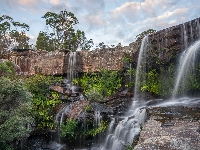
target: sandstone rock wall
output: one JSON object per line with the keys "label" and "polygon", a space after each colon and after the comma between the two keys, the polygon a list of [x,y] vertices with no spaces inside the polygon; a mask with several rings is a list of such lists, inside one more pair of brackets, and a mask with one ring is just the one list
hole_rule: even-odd
{"label": "sandstone rock wall", "polygon": [[63,74],[63,68],[64,56],[65,56],[64,52],[60,52],[56,51],[55,52],[39,51],[26,51],[24,52],[16,52],[11,54],[9,58],[10,60],[21,68],[21,74],[27,76],[33,75],[39,73],[46,75],[50,75]]}
{"label": "sandstone rock wall", "polygon": [[[155,61],[159,60],[158,61],[165,65],[177,58],[180,53],[192,44],[196,40],[200,39],[200,18],[175,26],[159,31],[149,37],[150,45],[150,49],[148,53],[148,62],[151,64],[155,64]],[[14,52],[10,54],[4,55],[0,55],[0,58],[9,59],[21,68],[21,74],[30,76],[39,73],[46,75],[62,75],[67,73],[69,69],[68,64],[69,53],[65,54],[64,52],[54,51],[56,52],[38,51],[33,51],[29,50],[24,52]],[[76,65],[74,68],[75,71],[80,73],[85,72],[97,72],[101,69],[118,70],[122,68],[124,64],[123,59],[126,57],[131,58],[136,64],[137,60],[138,52],[140,46],[141,40],[136,40],[138,41],[132,43],[128,46],[122,47],[109,48],[101,50],[85,51],[80,51],[76,53]]]}

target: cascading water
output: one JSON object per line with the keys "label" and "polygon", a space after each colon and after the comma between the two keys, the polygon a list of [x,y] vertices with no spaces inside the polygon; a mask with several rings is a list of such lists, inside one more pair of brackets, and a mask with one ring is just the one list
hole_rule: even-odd
{"label": "cascading water", "polygon": [[[135,100],[137,100],[140,96],[139,84],[138,84],[141,80],[140,76],[139,78],[140,72],[141,70],[145,70],[146,68],[145,64],[146,60],[146,50],[147,52],[149,42],[148,41],[148,36],[147,36],[143,38],[139,53],[136,75],[135,83],[137,83],[135,86],[134,94],[135,94],[133,99],[134,99],[133,105],[132,106],[130,111],[129,109],[130,115],[118,118],[118,119],[113,118],[110,125],[109,126],[108,131],[108,135],[105,142],[104,146],[101,150],[122,150],[124,149],[124,145],[131,145],[135,137],[139,134],[140,130],[140,125],[144,123],[146,112],[145,108],[141,107]],[[117,124],[116,120],[121,120]],[[114,126],[116,126],[115,128],[114,130]]]}
{"label": "cascading water", "polygon": [[67,79],[70,81],[74,80],[72,79],[75,78],[77,73],[76,73],[75,69],[76,65],[76,52],[70,52],[69,57],[68,64]]}
{"label": "cascading water", "polygon": [[180,59],[179,64],[178,73],[176,78],[176,82],[174,88],[172,96],[174,99],[178,94],[178,90],[181,88],[185,89],[184,88],[184,86],[186,86],[188,79],[189,75],[192,75],[195,71],[195,62],[197,53],[200,49],[200,40],[199,40],[191,46],[185,51],[183,53]]}
{"label": "cascading water", "polygon": [[190,20],[190,36],[192,42],[193,40],[193,31],[192,22]]}
{"label": "cascading water", "polygon": [[188,47],[188,37],[187,37],[185,24],[183,24],[183,29],[184,39],[183,37],[184,43],[184,49],[187,49]]}
{"label": "cascading water", "polygon": [[102,119],[102,117],[99,111],[95,111],[94,116],[95,123],[95,127],[98,128],[98,127],[101,123]]}
{"label": "cascading water", "polygon": [[134,98],[132,99],[137,100],[139,98],[140,94],[140,88],[139,84],[141,81],[141,77],[140,75],[141,71],[145,71],[146,69],[146,64],[145,66],[146,60],[146,54],[148,47],[149,43],[148,38],[148,36],[145,36],[142,41],[141,46],[139,52],[138,60],[137,65],[136,74],[135,85],[134,94]]}

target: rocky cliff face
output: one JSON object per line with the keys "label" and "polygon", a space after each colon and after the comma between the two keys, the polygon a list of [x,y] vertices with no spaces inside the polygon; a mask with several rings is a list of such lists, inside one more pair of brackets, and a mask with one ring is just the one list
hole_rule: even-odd
{"label": "rocky cliff face", "polygon": [[9,58],[14,64],[18,65],[21,69],[21,75],[29,76],[32,75],[39,73],[41,73],[45,75],[50,75],[63,74],[63,70],[64,58],[65,55],[64,52],[60,52],[56,51],[55,52],[39,51],[32,51],[28,50],[30,51],[20,52],[13,52],[9,57]]}
{"label": "rocky cliff face", "polygon": [[[155,64],[155,61],[159,61],[159,63],[163,65],[167,65],[174,60],[180,53],[192,44],[192,43],[200,38],[200,18],[175,26],[159,31],[154,34],[149,36],[150,45],[150,49],[148,53],[148,62],[151,64]],[[62,75],[67,73],[69,69],[68,61],[69,57],[69,53],[65,54],[64,52],[54,51],[56,52],[38,51],[33,51],[29,50],[24,52],[14,52],[10,54],[5,55],[1,55],[0,58],[4,58],[9,59],[21,68],[21,74],[28,76],[33,75],[39,73],[46,75]],[[82,51],[76,52],[76,64],[73,71],[80,73],[85,72],[97,72],[101,69],[114,70],[118,70],[122,68],[124,64],[123,60],[128,57],[132,59],[135,63],[137,62],[138,50],[140,46],[140,40],[132,43],[128,46],[122,47],[109,48],[100,50],[86,51]]]}
{"label": "rocky cliff face", "polygon": [[178,24],[180,25],[175,26],[159,31],[154,34],[150,36],[151,49],[150,56],[159,59],[161,62],[166,64],[167,63],[171,61],[179,54],[186,49],[196,41],[199,39],[200,39],[200,18],[199,18],[192,20],[183,24]]}

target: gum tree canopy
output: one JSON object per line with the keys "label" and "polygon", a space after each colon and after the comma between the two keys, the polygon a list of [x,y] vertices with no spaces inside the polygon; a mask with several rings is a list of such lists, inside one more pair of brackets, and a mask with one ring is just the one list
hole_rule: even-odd
{"label": "gum tree canopy", "polygon": [[26,36],[26,31],[30,30],[29,29],[29,26],[27,24],[14,21],[12,17],[6,15],[2,15],[0,18],[0,43],[1,51],[4,50],[12,50],[12,49],[17,47],[22,48],[28,48],[29,46],[29,37]]}
{"label": "gum tree canopy", "polygon": [[[91,39],[89,40],[85,37],[85,33],[83,31],[74,29],[74,26],[79,23],[78,20],[73,13],[72,13],[65,10],[64,11],[60,11],[60,13],[47,12],[42,18],[46,19],[46,23],[48,31],[46,32],[40,32],[38,37],[37,40],[36,45],[37,49],[45,48],[50,49],[48,44],[46,43],[53,43],[50,45],[54,47],[53,48],[54,50],[59,49],[66,49],[74,51],[78,49],[90,49],[91,45],[92,47],[93,42]],[[45,39],[45,41],[44,41],[40,39]]]}

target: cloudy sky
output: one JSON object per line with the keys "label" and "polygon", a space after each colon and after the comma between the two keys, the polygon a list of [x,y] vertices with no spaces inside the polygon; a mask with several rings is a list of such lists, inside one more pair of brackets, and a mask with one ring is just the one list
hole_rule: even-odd
{"label": "cloudy sky", "polygon": [[39,31],[43,31],[45,28],[45,20],[41,18],[48,11],[57,13],[62,10],[66,10],[71,12],[75,14],[79,21],[79,23],[76,28],[85,31],[87,39],[93,39],[94,43],[98,43],[103,42],[108,45],[122,43],[122,45],[127,45],[135,40],[136,35],[142,32],[151,28],[157,30],[157,31],[168,27],[189,21],[196,18],[200,17],[200,0],[0,0],[0,15],[6,14],[13,18],[16,21],[27,23],[30,27],[30,31],[26,34],[30,37],[33,44],[36,41]]}

